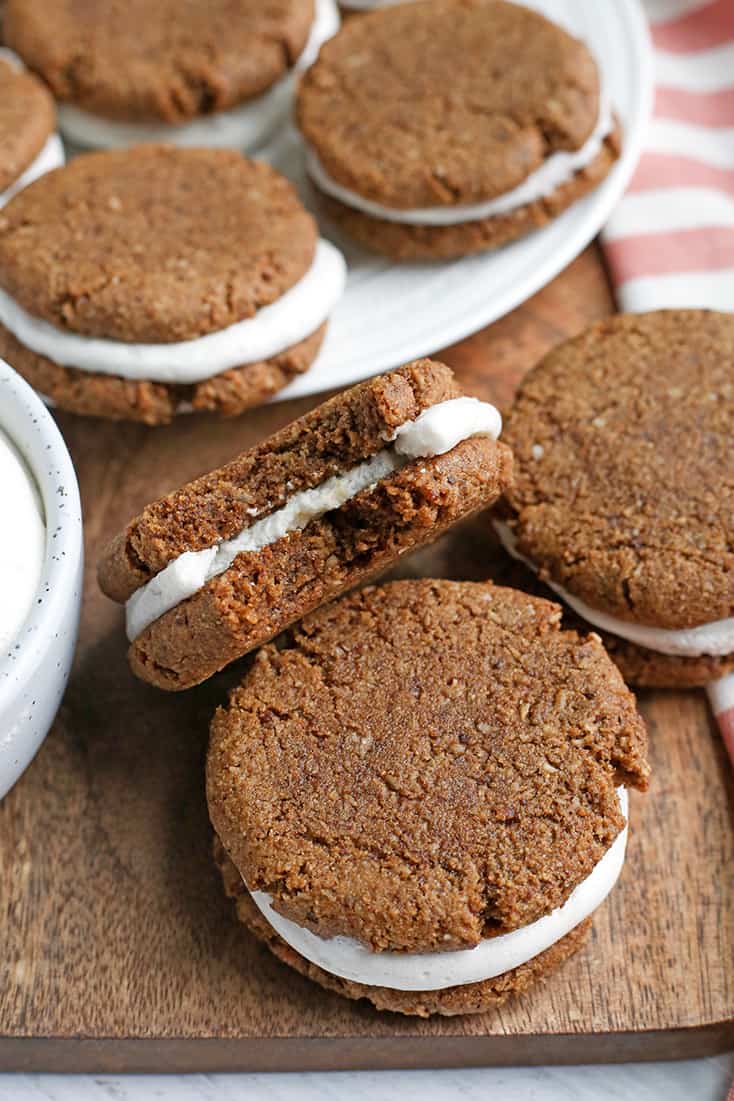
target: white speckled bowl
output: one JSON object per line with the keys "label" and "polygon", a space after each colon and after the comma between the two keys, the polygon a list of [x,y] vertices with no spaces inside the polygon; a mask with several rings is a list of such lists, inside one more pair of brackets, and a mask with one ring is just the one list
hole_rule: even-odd
{"label": "white speckled bowl", "polygon": [[[70,456],[54,420],[33,390],[0,358],[0,427],[15,444],[36,479],[44,506],[46,522],[46,555],[37,600],[7,652],[0,653],[0,798],[6,794],[36,754],[53,721],[66,686],[76,642],[81,599],[83,556],[82,521],[78,484]],[[12,532],[12,518],[2,514],[2,533]]]}

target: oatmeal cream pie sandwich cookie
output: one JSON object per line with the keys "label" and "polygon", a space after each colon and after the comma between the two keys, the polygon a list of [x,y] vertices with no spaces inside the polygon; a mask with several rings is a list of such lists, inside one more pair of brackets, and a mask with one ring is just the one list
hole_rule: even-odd
{"label": "oatmeal cream pie sandwich cookie", "polygon": [[497,528],[509,552],[525,560],[582,620],[601,633],[608,650],[630,684],[653,687],[706,685],[734,668],[734,316],[697,310],[671,310],[605,319],[549,354],[522,383],[504,433],[516,459],[516,479],[507,496],[507,515]]}
{"label": "oatmeal cream pie sandwich cookie", "polygon": [[502,425],[498,411],[491,405],[460,395],[449,368],[425,359],[344,391],[225,466],[151,505],[114,540],[99,565],[99,581],[106,595],[126,605],[130,665],[138,677],[172,691],[192,686],[271,638],[316,607],[394,563],[403,554],[435,539],[453,523],[493,503],[511,482],[511,453],[497,439]]}
{"label": "oatmeal cream pie sandwich cookie", "polygon": [[20,59],[11,51],[0,46],[0,207],[4,206],[14,195],[40,176],[64,163],[64,152],[59,136],[55,133],[56,117],[53,99],[43,84],[32,74],[26,71]]}
{"label": "oatmeal cream pie sandwich cookie", "polygon": [[627,787],[647,788],[646,734],[631,694],[597,637],[562,630],[559,606],[492,583],[402,581],[353,593],[309,616],[278,642],[261,650],[244,679],[213,719],[207,766],[207,794],[218,863],[241,920],[279,958],[317,983],[350,998],[366,998],[380,1009],[419,1015],[484,1012],[551,972],[584,942],[593,913],[612,889],[624,864],[628,814]]}
{"label": "oatmeal cream pie sandwich cookie", "polygon": [[599,69],[587,47],[538,13],[504,0],[420,0],[349,18],[299,84],[296,116],[306,144],[307,169],[325,213],[340,228],[363,245],[397,259],[455,257],[498,247],[548,222],[605,178],[619,153],[619,133]]}
{"label": "oatmeal cream pie sandwich cookie", "polygon": [[336,0],[157,0],[94,0],[7,0],[4,23],[5,39],[48,84],[59,102],[59,122],[64,135],[79,146],[94,148],[120,148],[143,142],[253,150],[288,117],[298,76],[316,58],[321,44],[339,28]]}
{"label": "oatmeal cream pie sandwich cookie", "polygon": [[0,355],[53,404],[77,413],[163,424],[179,412],[208,411],[231,416],[265,400],[310,366],[321,345],[327,320],[344,288],[347,268],[339,251],[322,238],[291,184],[272,168],[228,150],[182,149],[171,146],[139,146],[131,150],[85,154],[16,195],[0,214]]}

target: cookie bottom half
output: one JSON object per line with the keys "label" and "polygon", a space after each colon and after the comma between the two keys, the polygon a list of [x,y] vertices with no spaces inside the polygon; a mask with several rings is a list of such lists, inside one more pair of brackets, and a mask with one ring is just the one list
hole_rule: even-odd
{"label": "cookie bottom half", "polygon": [[583,946],[591,927],[592,917],[588,918],[548,949],[523,965],[484,981],[432,991],[413,992],[365,985],[340,978],[311,963],[293,949],[273,930],[252,900],[237,869],[227,855],[219,839],[214,837],[214,858],[221,874],[226,894],[235,901],[238,918],[279,960],[322,987],[354,1000],[367,999],[376,1009],[427,1018],[433,1015],[452,1016],[481,1013],[500,1005],[513,995],[522,993],[534,983],[543,979]]}
{"label": "cookie bottom half", "polygon": [[620,670],[625,681],[633,687],[646,688],[690,688],[703,687],[734,670],[734,655],[687,657],[667,655],[643,648],[630,641],[586,625],[586,630],[597,630],[611,658]]}
{"label": "cookie bottom half", "polygon": [[617,123],[594,160],[550,194],[507,213],[469,222],[445,226],[412,225],[377,218],[343,203],[313,186],[324,213],[339,230],[368,249],[398,260],[455,258],[501,247],[545,225],[599,185],[608,174],[619,156],[621,143],[621,131]]}
{"label": "cookie bottom half", "polygon": [[40,393],[57,407],[74,413],[111,419],[136,421],[153,426],[167,424],[178,414],[184,412],[209,412],[225,417],[234,416],[262,403],[282,389],[297,375],[307,371],[319,352],[326,330],[326,324],[302,341],[270,359],[233,368],[193,385],[168,384],[146,380],[133,380],[61,366],[27,348],[10,331],[0,324],[0,355]]}

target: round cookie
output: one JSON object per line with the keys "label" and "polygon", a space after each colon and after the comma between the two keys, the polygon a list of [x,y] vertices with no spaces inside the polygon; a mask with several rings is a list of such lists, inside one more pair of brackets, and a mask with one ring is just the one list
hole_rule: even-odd
{"label": "round cookie", "polygon": [[527,376],[518,393],[505,430],[517,461],[517,478],[508,495],[509,513],[502,533],[508,549],[527,560],[584,620],[611,637],[611,653],[632,683],[643,685],[703,684],[734,667],[734,467],[730,444],[734,427],[734,389],[731,366],[734,350],[734,317],[716,312],[672,310],[640,315],[619,316],[598,323],[577,338],[556,349]]}
{"label": "round cookie", "polygon": [[344,286],[345,265],[338,251],[319,239],[315,221],[305,210],[290,183],[270,167],[225,150],[186,150],[168,146],[142,146],[126,151],[84,155],[14,198],[0,217],[0,353],[57,405],[77,412],[163,423],[178,411],[205,408],[235,414],[276,392],[297,372],[307,369],[318,351],[326,318]]}
{"label": "round cookie", "polygon": [[146,140],[252,149],[287,112],[295,74],[315,56],[322,41],[339,26],[334,0],[217,0],[204,4],[196,0],[127,0],[100,0],[92,5],[82,0],[40,0],[29,5],[22,0],[8,0],[4,24],[6,40],[49,85],[60,104],[60,122],[65,135],[82,146],[119,147]]}
{"label": "round cookie", "polygon": [[402,4],[350,19],[322,51],[300,83],[296,115],[307,146],[308,171],[330,218],[363,244],[397,258],[454,256],[496,247],[548,221],[604,178],[618,154],[618,132],[593,58],[586,46],[535,12],[503,0],[426,0],[418,4]]}
{"label": "round cookie", "polygon": [[[531,932],[547,914],[556,922],[610,856],[625,822],[616,787],[647,787],[646,739],[633,699],[597,638],[560,630],[560,607],[490,583],[407,581],[361,590],[321,609],[258,654],[243,682],[213,719],[207,769],[207,792],[212,823],[227,859],[219,858],[230,894],[237,894],[236,873],[246,882],[250,901],[240,905],[240,915],[262,937],[262,920],[252,914],[252,904],[275,930],[268,944],[285,956],[284,939],[302,957],[303,935],[317,939],[324,954],[354,944],[364,974],[420,965],[422,985],[358,980],[338,962],[333,968],[341,992],[409,1013],[480,1011],[571,952],[584,933],[573,934],[613,884],[556,936],[506,970],[472,978],[466,961],[506,947],[506,934]],[[424,983],[435,967],[464,978],[432,989]],[[323,982],[324,961],[311,976]]]}
{"label": "round cookie", "polygon": [[130,666],[139,677],[172,692],[192,686],[265,642],[315,608],[394,563],[402,554],[434,540],[456,521],[494,504],[511,480],[511,453],[497,440],[502,422],[493,406],[460,396],[450,369],[425,359],[363,383],[334,397],[231,462],[151,504],[111,542],[99,563],[99,584],[109,597],[126,606]]}
{"label": "round cookie", "polygon": [[55,133],[55,112],[53,100],[48,91],[36,77],[26,71],[11,52],[0,46],[0,207],[10,200],[13,194],[44,172],[63,163],[63,151],[59,140]]}

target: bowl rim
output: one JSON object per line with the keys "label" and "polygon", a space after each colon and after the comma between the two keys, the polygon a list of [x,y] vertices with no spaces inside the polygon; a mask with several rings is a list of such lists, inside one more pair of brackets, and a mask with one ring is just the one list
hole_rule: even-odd
{"label": "bowl rim", "polygon": [[38,663],[49,644],[59,631],[70,605],[79,604],[80,594],[77,590],[83,558],[82,513],[78,483],[72,459],[59,428],[43,402],[29,384],[4,361],[0,358],[0,428],[16,447],[35,479],[44,507],[46,530],[46,542],[43,568],[34,603],[7,650],[0,652],[0,710],[17,692],[18,686],[27,684],[38,671]]}

